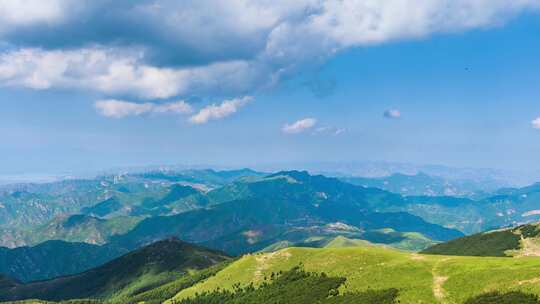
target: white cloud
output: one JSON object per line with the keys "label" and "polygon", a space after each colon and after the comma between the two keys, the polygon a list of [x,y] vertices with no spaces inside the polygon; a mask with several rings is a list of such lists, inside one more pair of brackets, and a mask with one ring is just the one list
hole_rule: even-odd
{"label": "white cloud", "polygon": [[540,117],[539,117],[535,119],[531,122],[533,128],[538,129],[540,129]]}
{"label": "white cloud", "polygon": [[401,117],[401,112],[399,110],[395,109],[387,109],[383,114],[384,117],[391,119],[396,119]]}
{"label": "white cloud", "polygon": [[282,128],[282,132],[286,133],[287,134],[296,134],[301,133],[312,128],[316,125],[317,121],[315,118],[306,118],[297,121],[291,124],[285,124]]}
{"label": "white cloud", "polygon": [[394,40],[408,39],[426,36],[435,33],[460,31],[480,27],[500,24],[510,17],[526,9],[536,9],[540,7],[540,1],[536,0],[397,0],[378,1],[373,0],[347,0],[343,1],[321,1],[321,12],[304,21],[310,32],[322,35],[334,41],[336,46],[341,47],[376,44]]}
{"label": "white cloud", "polygon": [[180,101],[176,102],[168,103],[156,105],[153,110],[154,113],[168,113],[185,114],[189,114],[193,112],[191,105],[190,105],[184,101]]}
{"label": "white cloud", "polygon": [[99,100],[95,102],[95,107],[98,112],[99,113],[104,116],[114,118],[123,118],[129,116],[136,116],[153,113],[160,114],[170,113],[181,114],[188,114],[192,112],[192,109],[190,105],[183,101],[162,104],[148,103],[136,103],[120,100],[111,99],[107,100]]}
{"label": "white cloud", "polygon": [[253,97],[249,96],[245,96],[243,97],[224,101],[218,105],[214,104],[207,106],[202,109],[196,114],[190,117],[190,122],[194,124],[202,124],[206,123],[211,120],[216,120],[224,118],[233,114],[237,112],[239,108],[245,105],[253,100]]}
{"label": "white cloud", "polygon": [[[540,0],[353,0],[331,1],[309,0],[287,1],[256,1],[234,0],[224,2],[207,0],[189,1],[118,1],[110,0],[88,1],[50,0],[0,0],[0,38],[14,47],[0,55],[0,84],[38,89],[59,88],[92,90],[112,96],[132,95],[144,99],[164,99],[182,95],[218,94],[237,96],[273,86],[285,77],[313,68],[344,49],[426,37],[431,35],[500,25],[522,11],[540,9]],[[28,25],[46,25],[35,27],[33,35],[17,35],[18,30],[28,30]],[[154,60],[168,56],[177,64],[156,64]],[[69,50],[56,49],[62,43],[71,45]],[[27,49],[17,49],[18,38]],[[134,46],[140,46],[137,51],[126,51]],[[35,48],[41,45],[48,50]],[[107,18],[102,17],[106,8]],[[114,40],[114,47],[108,46]]]}
{"label": "white cloud", "polygon": [[56,22],[63,18],[68,8],[69,2],[61,0],[0,0],[0,27],[0,32],[10,26],[15,26],[28,25],[36,23],[47,23]]}
{"label": "white cloud", "polygon": [[346,130],[343,128],[330,127],[326,126],[328,127],[320,127],[315,129],[314,134],[332,135],[336,136],[344,133]]}
{"label": "white cloud", "polygon": [[90,49],[48,51],[37,49],[26,49],[0,54],[0,83],[6,86],[22,86],[35,89],[62,88],[73,88],[93,90],[111,95],[126,95],[149,99],[168,98],[179,95],[185,95],[196,92],[202,93],[214,90],[221,85],[235,91],[245,89],[244,85],[249,85],[250,69],[248,64],[240,61],[217,63],[201,67],[169,68],[160,68],[147,65],[142,62],[142,54],[115,49],[89,48]]}

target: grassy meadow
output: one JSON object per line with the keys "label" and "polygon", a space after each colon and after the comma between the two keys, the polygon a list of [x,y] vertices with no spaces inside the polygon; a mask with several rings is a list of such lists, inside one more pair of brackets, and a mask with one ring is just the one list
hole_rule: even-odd
{"label": "grassy meadow", "polygon": [[468,298],[492,291],[522,291],[540,295],[540,258],[531,257],[527,258],[478,257],[443,256],[415,254],[377,246],[363,246],[344,248],[289,248],[271,253],[262,253],[246,255],[207,280],[179,292],[173,299],[178,300],[192,297],[198,293],[219,289],[232,289],[235,284],[246,286],[253,282],[256,286],[275,273],[288,270],[299,265],[308,272],[324,272],[330,276],[344,277],[348,280],[340,288],[341,293],[395,288],[399,290],[398,300],[402,303],[464,303]]}

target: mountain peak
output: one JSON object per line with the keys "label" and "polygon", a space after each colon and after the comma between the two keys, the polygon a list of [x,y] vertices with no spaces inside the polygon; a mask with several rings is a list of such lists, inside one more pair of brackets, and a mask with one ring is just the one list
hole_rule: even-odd
{"label": "mountain peak", "polygon": [[267,178],[270,178],[282,176],[287,176],[292,178],[298,181],[305,181],[311,178],[311,175],[306,171],[291,170],[289,171],[280,171],[276,173],[267,176]]}

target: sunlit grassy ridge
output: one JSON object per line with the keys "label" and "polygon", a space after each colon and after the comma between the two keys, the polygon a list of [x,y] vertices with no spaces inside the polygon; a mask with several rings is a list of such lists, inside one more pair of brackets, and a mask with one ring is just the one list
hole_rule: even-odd
{"label": "sunlit grassy ridge", "polygon": [[[261,252],[271,252],[290,247],[328,248],[356,247],[361,246],[376,246],[391,247],[403,250],[416,252],[420,249],[428,247],[438,243],[418,233],[414,232],[397,232],[392,229],[380,229],[369,233],[372,239],[381,241],[383,243],[372,242],[362,239],[355,238],[356,235],[347,235],[352,237],[346,237],[342,235],[312,236],[298,242],[284,241],[277,242],[259,251]],[[391,242],[393,238],[395,241]]]}
{"label": "sunlit grassy ridge", "polygon": [[375,246],[367,247],[334,248],[313,249],[309,248],[288,248],[272,253],[246,255],[209,279],[182,291],[175,296],[177,300],[186,298],[205,291],[212,291],[218,288],[231,290],[236,283],[245,286],[252,282],[256,285],[263,283],[265,277],[270,277],[273,272],[285,271],[301,264],[306,271],[315,272],[324,272],[331,276],[347,277],[346,283],[340,288],[340,292],[360,292],[368,290],[398,289],[400,303],[463,303],[469,298],[490,291],[498,291],[502,292],[519,290],[540,295],[540,258],[516,258],[437,256],[413,254]]}
{"label": "sunlit grassy ridge", "polygon": [[532,223],[510,228],[502,229],[476,234],[459,238],[435,245],[422,251],[422,253],[447,255],[490,256],[511,256],[520,257],[533,256],[540,257],[540,223]]}

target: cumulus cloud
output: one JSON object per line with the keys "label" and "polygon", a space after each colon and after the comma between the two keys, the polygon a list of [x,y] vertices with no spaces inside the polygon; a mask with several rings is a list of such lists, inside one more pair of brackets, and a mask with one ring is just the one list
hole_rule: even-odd
{"label": "cumulus cloud", "polygon": [[224,101],[220,104],[214,104],[207,106],[203,108],[196,114],[190,117],[190,122],[194,124],[204,124],[211,120],[216,120],[224,118],[229,116],[237,112],[239,108],[245,105],[253,100],[253,97],[249,96],[245,96],[243,97]]}
{"label": "cumulus cloud", "polygon": [[397,119],[401,117],[401,112],[399,110],[395,109],[389,109],[385,111],[384,110],[383,116],[386,118],[393,119]]}
{"label": "cumulus cloud", "polygon": [[199,67],[169,68],[160,68],[144,64],[140,53],[114,49],[88,48],[77,50],[64,50],[48,51],[40,49],[23,49],[11,52],[0,54],[0,83],[6,86],[22,86],[35,89],[62,88],[73,88],[93,90],[111,95],[128,95],[146,99],[153,99],[168,98],[179,95],[185,95],[195,92],[202,93],[218,90],[221,84],[227,86],[220,92],[225,93],[245,89],[251,79],[249,63],[237,61],[221,62]]}
{"label": "cumulus cloud", "polygon": [[110,99],[108,100],[99,100],[95,102],[95,107],[98,112],[105,117],[118,118],[122,118],[130,116],[136,116],[153,113],[160,114],[170,113],[183,114],[188,114],[192,112],[192,109],[190,105],[183,101],[162,104],[148,103],[137,103],[120,100]]}
{"label": "cumulus cloud", "polygon": [[540,9],[540,0],[348,0],[336,1],[302,0],[251,1],[239,0],[223,1],[201,0],[174,1],[170,0],[138,1],[101,0],[97,1],[49,0],[0,0],[0,41],[11,46],[0,57],[0,84],[27,87],[37,89],[60,88],[94,90],[114,97],[129,94],[145,99],[166,98],[177,96],[213,94],[231,96],[241,96],[274,86],[283,79],[309,71],[344,49],[361,46],[367,46],[409,39],[417,39],[439,33],[456,32],[502,24],[510,18],[526,10]]}
{"label": "cumulus cloud", "polygon": [[317,124],[317,120],[314,118],[304,118],[306,119],[302,119],[290,124],[285,124],[282,128],[282,132],[286,133],[287,134],[296,134],[301,133],[312,128]]}
{"label": "cumulus cloud", "polygon": [[539,117],[535,119],[531,122],[533,128],[536,129],[540,129],[540,117]]}

